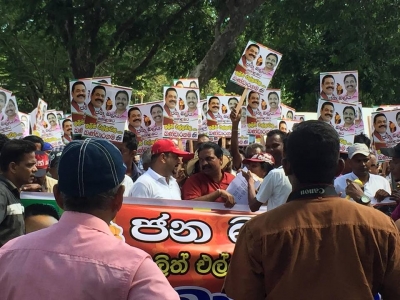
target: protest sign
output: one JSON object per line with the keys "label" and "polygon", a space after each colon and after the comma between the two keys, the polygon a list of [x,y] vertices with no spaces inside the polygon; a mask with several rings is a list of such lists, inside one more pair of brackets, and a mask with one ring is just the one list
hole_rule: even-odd
{"label": "protest sign", "polygon": [[267,89],[276,69],[283,55],[275,51],[253,41],[249,41],[239,61],[231,78],[232,81],[241,86],[262,94]]}
{"label": "protest sign", "polygon": [[294,116],[294,120],[300,122],[306,121],[305,120],[305,115],[303,114],[297,114]]}
{"label": "protest sign", "polygon": [[163,92],[164,96],[163,125],[163,133],[166,138],[190,139],[192,140],[197,139],[198,133],[198,122],[199,114],[198,110],[199,94],[199,90],[194,88],[164,87]]}
{"label": "protest sign", "polygon": [[163,128],[162,124],[163,120],[163,101],[158,101],[142,104],[138,104],[130,107],[129,111],[128,124],[128,130],[134,133],[137,137],[138,145],[137,154],[142,154],[155,143],[155,140],[162,139],[163,135]]}
{"label": "protest sign", "polygon": [[240,96],[228,96],[217,95],[213,96],[207,96],[207,105],[208,109],[206,115],[209,136],[220,137],[230,137],[232,129],[232,123],[230,117],[230,113],[232,108],[236,108],[239,102]]}
{"label": "protest sign", "polygon": [[43,126],[40,130],[40,135],[42,139],[46,142],[50,143],[53,147],[58,147],[63,145],[62,136],[63,134],[60,126],[58,123],[57,116],[57,112],[54,110],[47,110],[45,113],[44,121],[43,122]]}
{"label": "protest sign", "polygon": [[340,138],[340,152],[347,152],[348,147],[354,144],[354,138],[356,134],[356,126],[359,126],[360,129],[362,125],[362,119],[356,120],[356,115],[359,107],[355,104],[347,103],[342,103],[334,101],[328,101],[320,99],[318,103],[318,119],[327,123],[334,127],[338,133]]}
{"label": "protest sign", "polygon": [[358,71],[342,71],[340,72],[328,72],[320,73],[320,98],[326,100],[332,100],[341,102],[341,101],[349,103],[359,103],[358,88]]}
{"label": "protest sign", "polygon": [[173,85],[180,88],[184,87],[187,88],[199,88],[199,85],[198,78],[181,78],[179,79],[173,79]]}
{"label": "protest sign", "polygon": [[127,108],[131,97],[132,89],[125,87],[109,85],[104,83],[92,82],[90,99],[87,103],[84,120],[85,124],[83,134],[86,137],[93,137],[105,139],[115,142],[122,142],[124,130],[128,114]]}
{"label": "protest sign", "polygon": [[200,114],[199,115],[199,122],[198,133],[200,134],[204,134],[209,135],[208,130],[207,122],[207,118],[208,104],[207,99],[203,100],[201,100],[198,104],[198,111],[202,113]]}
{"label": "protest sign", "polygon": [[22,138],[23,134],[23,130],[20,119],[18,109],[18,104],[15,97],[9,94],[5,94],[8,96],[8,100],[5,105],[1,112],[2,118],[0,125],[0,133],[5,135],[10,139],[17,139]]}
{"label": "protest sign", "polygon": [[0,88],[0,122],[4,120],[2,119],[5,119],[5,112],[4,112],[8,99],[10,99],[12,95],[12,92],[2,88]]}
{"label": "protest sign", "polygon": [[396,109],[394,110],[380,111],[376,112],[372,112],[371,117],[371,134],[372,148],[376,154],[379,161],[389,160],[391,159],[381,154],[380,149],[388,147],[393,147],[399,143],[400,143],[400,109]]}
{"label": "protest sign", "polygon": [[248,103],[246,111],[247,117],[247,124],[248,134],[255,135],[265,135],[271,130],[276,128],[276,122],[280,117],[280,90],[267,90],[262,94],[252,91],[250,91],[247,96],[247,103]]}
{"label": "protest sign", "polygon": [[283,132],[288,133],[292,131],[293,131],[293,127],[296,126],[294,125],[300,123],[300,121],[293,120],[289,120],[285,119],[283,120],[276,120],[275,127],[276,128]]}
{"label": "protest sign", "polygon": [[290,120],[295,120],[296,110],[293,108],[282,103],[281,103],[280,107],[281,113],[281,119]]}
{"label": "protest sign", "polygon": [[[124,198],[124,202],[110,228],[115,237],[121,239],[128,244],[141,249],[150,254],[155,262],[181,297],[181,299],[228,300],[226,296],[220,293],[237,237],[243,224],[259,213],[250,213],[247,205],[236,205],[234,210],[227,210],[222,203],[209,203],[193,201],[182,201],[147,199]],[[35,203],[42,203],[54,205],[58,211],[62,212],[55,203],[53,195],[46,193],[21,193],[21,200],[24,206]],[[262,207],[261,212],[266,210]]]}
{"label": "protest sign", "polygon": [[65,118],[64,117],[64,112],[62,111],[56,111],[57,119],[59,125],[62,129],[62,122]]}
{"label": "protest sign", "polygon": [[73,129],[72,133],[75,138],[82,136],[85,124],[85,112],[87,109],[87,103],[90,98],[91,89],[92,81],[89,79],[79,79],[77,80],[71,80],[69,84],[70,84],[71,99],[71,118],[73,125]]}
{"label": "protest sign", "polygon": [[19,116],[21,121],[22,131],[22,136],[24,137],[30,134],[30,116],[27,114],[20,112],[19,111]]}

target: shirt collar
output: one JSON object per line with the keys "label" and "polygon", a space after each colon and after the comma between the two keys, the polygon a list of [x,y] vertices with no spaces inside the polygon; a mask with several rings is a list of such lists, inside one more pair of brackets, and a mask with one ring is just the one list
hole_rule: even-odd
{"label": "shirt collar", "polygon": [[81,225],[106,233],[108,235],[112,236],[112,234],[109,228],[109,225],[101,219],[93,215],[84,213],[69,211],[65,211],[62,215],[58,224],[62,225],[65,224],[69,224],[74,226]]}
{"label": "shirt collar", "polygon": [[0,175],[0,181],[4,183],[9,190],[18,198],[20,198],[20,192],[18,188],[8,179],[2,175]]}
{"label": "shirt collar", "polygon": [[[159,181],[160,179],[164,179],[165,182],[166,180],[167,179],[163,176],[159,174],[153,170],[151,169],[153,168],[149,168],[147,171],[148,175],[154,179],[154,180]],[[170,183],[175,180],[175,178],[171,176],[169,177]]]}

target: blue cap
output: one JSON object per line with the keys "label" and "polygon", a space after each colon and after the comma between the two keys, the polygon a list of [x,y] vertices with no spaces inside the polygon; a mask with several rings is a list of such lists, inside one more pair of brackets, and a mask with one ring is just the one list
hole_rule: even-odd
{"label": "blue cap", "polygon": [[126,166],[124,165],[121,153],[113,144],[106,140],[91,138],[83,140],[74,140],[66,145],[60,158],[58,169],[59,178],[58,183],[60,192],[72,197],[89,197],[112,189],[120,184],[124,179],[126,171]]}
{"label": "blue cap", "polygon": [[52,145],[50,143],[46,142],[44,142],[42,149],[42,151],[49,151],[53,149]]}

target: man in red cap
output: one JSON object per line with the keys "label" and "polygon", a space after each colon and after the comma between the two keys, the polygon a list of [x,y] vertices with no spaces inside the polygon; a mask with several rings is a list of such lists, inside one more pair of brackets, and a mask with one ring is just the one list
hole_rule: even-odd
{"label": "man in red cap", "polygon": [[173,172],[176,166],[179,166],[181,156],[183,160],[187,160],[193,157],[193,154],[181,150],[176,147],[172,140],[168,139],[160,139],[154,143],[151,149],[151,160],[150,167],[143,175],[138,178],[131,189],[130,196],[141,198],[153,198],[175,200],[181,200],[181,192],[178,184],[173,176]]}

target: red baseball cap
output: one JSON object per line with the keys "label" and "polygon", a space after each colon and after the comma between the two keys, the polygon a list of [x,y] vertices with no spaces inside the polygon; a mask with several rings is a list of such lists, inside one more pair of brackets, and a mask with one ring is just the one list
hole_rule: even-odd
{"label": "red baseball cap", "polygon": [[243,162],[245,164],[251,162],[265,162],[273,166],[274,166],[275,162],[273,157],[271,154],[267,153],[260,153],[254,155],[250,158],[244,159]]}
{"label": "red baseball cap", "polygon": [[194,154],[189,152],[183,151],[176,147],[172,140],[168,139],[161,139],[156,141],[153,145],[151,149],[151,154],[153,155],[163,153],[173,153],[186,160],[190,159],[194,157]]}
{"label": "red baseball cap", "polygon": [[42,177],[46,175],[48,167],[49,167],[49,158],[47,153],[43,151],[36,151],[35,153],[35,157],[37,161],[36,164],[37,171],[35,172],[34,176],[37,177]]}

